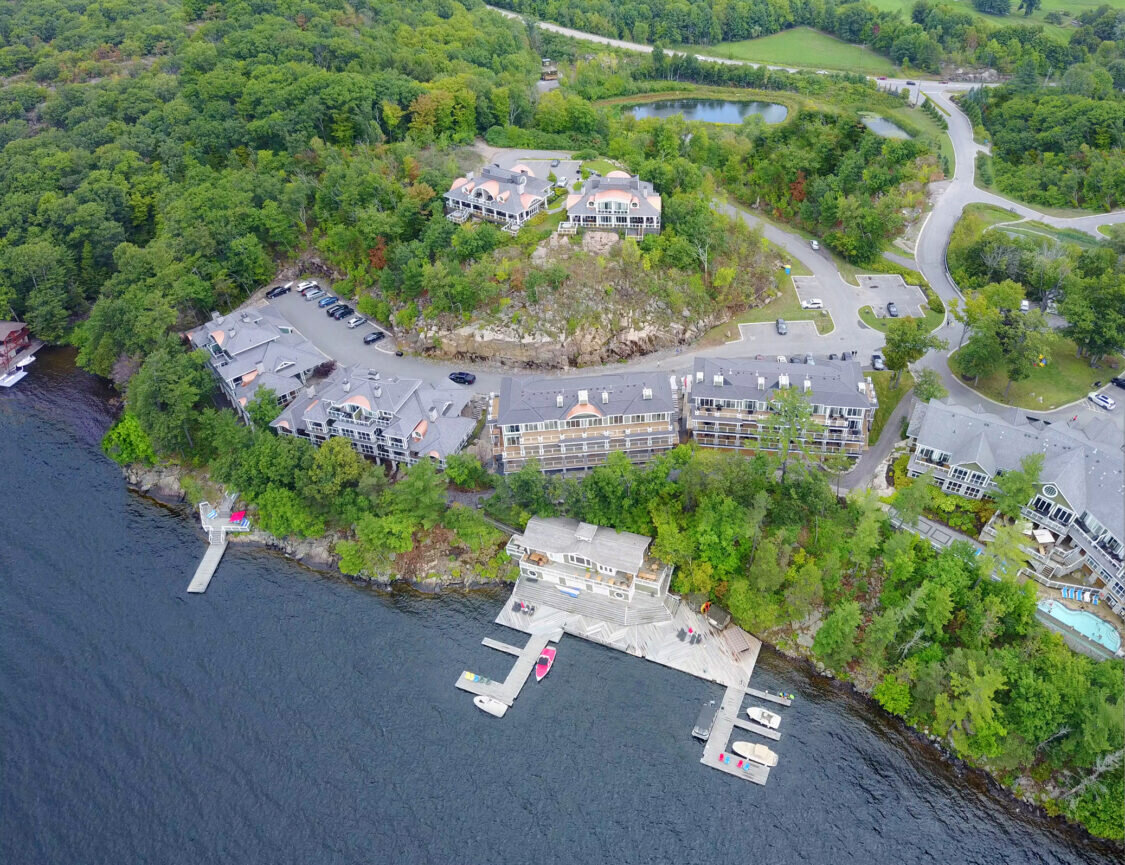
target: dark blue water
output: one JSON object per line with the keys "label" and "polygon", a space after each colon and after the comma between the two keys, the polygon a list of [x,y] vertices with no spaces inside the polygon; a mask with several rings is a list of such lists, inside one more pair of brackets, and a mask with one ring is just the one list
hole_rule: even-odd
{"label": "dark blue water", "polygon": [[765,652],[755,682],[799,695],[784,717],[781,762],[763,789],[705,768],[690,733],[701,699],[719,694],[715,686],[567,637],[550,678],[528,689],[502,721],[482,715],[453,684],[462,668],[502,677],[510,659],[479,644],[485,634],[515,639],[492,624],[502,593],[432,598],[407,594],[377,595],[258,550],[230,550],[206,596],[186,597],[184,590],[205,544],[200,532],[184,518],[126,492],[118,470],[102,458],[96,444],[108,420],[103,390],[57,354],[38,364],[16,391],[0,394],[0,491],[7,506],[0,539],[0,863],[597,863],[1089,863],[1114,861],[1113,851],[1021,810],[974,777],[963,778],[897,726],[826,683]]}
{"label": "dark blue water", "polygon": [[627,110],[639,119],[654,117],[663,118],[681,114],[688,121],[697,121],[726,124],[740,124],[747,116],[760,115],[766,124],[777,124],[785,120],[788,108],[784,105],[754,101],[736,101],[705,99],[679,99],[675,100],[662,100],[631,106]]}

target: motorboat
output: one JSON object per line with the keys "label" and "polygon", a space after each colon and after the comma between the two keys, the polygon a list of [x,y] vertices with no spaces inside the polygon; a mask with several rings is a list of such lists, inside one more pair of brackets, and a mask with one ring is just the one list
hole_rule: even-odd
{"label": "motorboat", "polygon": [[759,707],[749,707],[746,711],[750,719],[772,730],[777,730],[781,722],[781,717],[777,714]]}
{"label": "motorboat", "polygon": [[775,767],[778,762],[778,755],[766,746],[761,744],[738,741],[733,743],[732,750],[738,755],[768,767]]}
{"label": "motorboat", "polygon": [[712,699],[704,703],[702,707],[692,732],[693,736],[704,741],[709,738],[719,707],[716,701]]}
{"label": "motorboat", "polygon": [[552,647],[546,647],[543,650],[535,666],[535,673],[537,682],[541,681],[547,674],[550,670],[556,657],[556,649]]}
{"label": "motorboat", "polygon": [[478,708],[486,713],[499,718],[504,716],[508,708],[506,704],[492,697],[482,695],[478,695],[473,698],[474,705]]}

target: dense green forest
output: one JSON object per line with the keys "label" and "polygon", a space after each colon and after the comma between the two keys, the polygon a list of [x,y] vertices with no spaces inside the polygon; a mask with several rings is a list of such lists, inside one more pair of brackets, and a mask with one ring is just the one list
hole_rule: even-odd
{"label": "dense green forest", "polygon": [[[760,455],[751,458],[683,447],[641,470],[617,454],[582,480],[547,478],[533,465],[498,481],[498,490],[485,506],[499,517],[521,524],[531,515],[563,515],[656,537],[653,553],[676,565],[675,590],[708,592],[722,601],[742,626],[790,645],[794,626],[823,615],[812,651],[835,672],[874,685],[874,696],[888,710],[937,735],[951,751],[994,772],[1012,786],[1053,783],[1062,794],[1048,804],[1084,822],[1094,833],[1119,838],[1123,835],[1121,804],[1125,774],[1110,757],[1125,745],[1125,682],[1121,660],[1096,662],[1074,652],[1035,621],[1035,586],[1011,578],[989,579],[988,573],[1014,574],[1012,544],[997,542],[984,557],[960,543],[938,553],[911,532],[893,532],[877,500],[858,496],[840,507],[825,474],[792,461],[778,474],[779,458]],[[895,506],[909,519],[929,506],[933,490],[924,478],[911,484],[904,479]]]}
{"label": "dense green forest", "polygon": [[1075,32],[1067,44],[1043,32],[1043,27],[1019,23],[995,25],[949,3],[916,0],[908,21],[897,11],[884,11],[867,2],[835,3],[830,0],[648,0],[641,2],[611,2],[607,0],[497,0],[496,5],[592,33],[646,43],[711,45],[722,42],[757,38],[796,26],[814,27],[851,43],[864,44],[895,62],[936,73],[942,62],[986,66],[1012,72],[1020,62],[1031,58],[1042,73],[1084,60],[1099,40],[1115,38],[1095,33],[1093,28],[1111,16],[1086,13],[1078,20],[1091,22]]}
{"label": "dense green forest", "polygon": [[1039,75],[1029,63],[1021,67],[1011,82],[1002,87],[976,90],[962,98],[961,105],[976,126],[984,126],[992,139],[991,173],[1000,192],[1020,200],[1053,207],[1077,207],[1108,211],[1123,206],[1125,199],[1125,42],[1103,42],[1095,62],[1071,65],[1053,87],[1040,86]]}

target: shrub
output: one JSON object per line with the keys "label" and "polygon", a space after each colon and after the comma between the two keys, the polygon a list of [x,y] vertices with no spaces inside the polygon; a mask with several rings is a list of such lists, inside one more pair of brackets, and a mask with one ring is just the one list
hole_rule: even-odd
{"label": "shrub", "polygon": [[139,463],[150,465],[156,460],[152,443],[137,419],[132,413],[126,412],[109,430],[102,439],[102,451],[117,463],[124,465]]}

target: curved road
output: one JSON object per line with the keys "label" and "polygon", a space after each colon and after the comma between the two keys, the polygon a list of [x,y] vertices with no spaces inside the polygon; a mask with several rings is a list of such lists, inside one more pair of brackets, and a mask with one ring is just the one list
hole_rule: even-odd
{"label": "curved road", "polygon": [[[858,320],[858,307],[879,302],[869,289],[846,282],[828,256],[812,250],[805,239],[758,219],[743,208],[716,200],[715,209],[761,228],[765,237],[781,247],[810,270],[816,281],[815,290],[833,316],[835,330],[821,337],[810,322],[792,322],[790,337],[778,337],[771,324],[743,325],[737,341],[714,347],[655,353],[623,364],[555,371],[557,375],[660,369],[686,375],[695,356],[743,356],[760,353],[767,356],[811,352],[822,355],[832,351],[859,351],[861,360],[883,344],[882,333],[864,327]],[[921,80],[920,90],[944,109],[948,116],[948,131],[956,157],[955,172],[946,189],[937,196],[916,243],[916,266],[947,305],[961,295],[946,269],[945,256],[949,238],[964,208],[971,203],[990,203],[1056,227],[1077,229],[1096,236],[1099,225],[1125,223],[1125,210],[1070,218],[1054,217],[975,187],[975,155],[988,149],[974,142],[970,122],[949,98],[951,93],[979,86],[971,83],[941,83]],[[398,357],[382,349],[379,365],[387,374],[444,381],[451,364],[417,357]],[[946,352],[930,352],[919,364],[939,371],[953,400],[968,405],[986,404],[988,400],[958,381],[949,371]],[[1107,419],[1125,429],[1125,412],[1106,413],[1093,409],[1084,399],[1080,405],[1034,414],[1061,423],[1077,416],[1076,427],[1093,418]],[[651,46],[602,37],[539,21],[539,28],[577,39],[642,53],[651,53]],[[476,365],[476,391],[498,391],[501,376],[528,372]],[[334,331],[328,338],[342,363],[372,363],[369,352],[352,359],[351,350],[339,345]],[[961,336],[961,327],[949,318],[938,333],[955,348]],[[299,302],[286,295],[277,304],[301,328]],[[853,485],[864,480],[856,475],[874,470],[876,460],[866,459],[846,478]],[[701,61],[753,66],[762,64],[696,55]],[[509,18],[524,19],[515,12],[487,7]],[[535,154],[541,157],[570,156],[545,151]],[[888,83],[905,88],[906,80],[891,79]],[[1007,408],[996,403],[994,410]]]}

